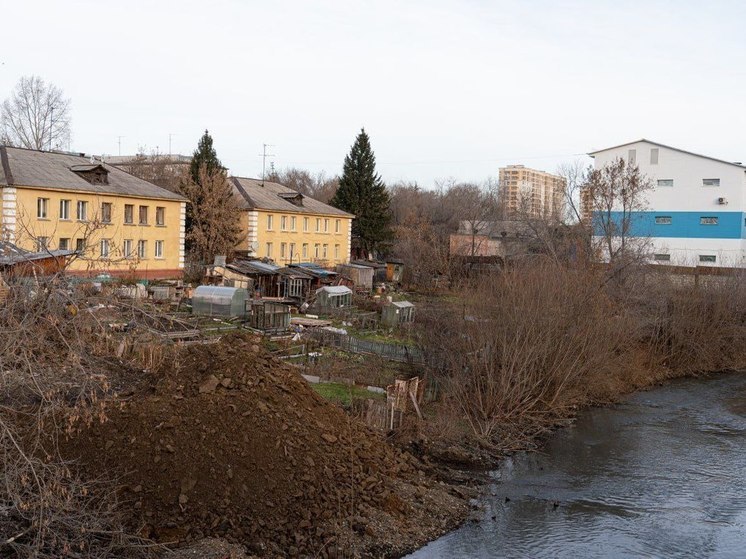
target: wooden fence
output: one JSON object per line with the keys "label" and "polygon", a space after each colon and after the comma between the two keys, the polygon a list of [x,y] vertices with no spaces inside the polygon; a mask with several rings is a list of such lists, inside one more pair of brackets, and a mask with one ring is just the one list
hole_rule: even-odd
{"label": "wooden fence", "polygon": [[424,362],[423,356],[418,348],[400,344],[393,344],[361,339],[348,335],[321,329],[309,329],[305,335],[323,345],[337,348],[354,353],[365,354],[373,354],[392,361],[420,363]]}

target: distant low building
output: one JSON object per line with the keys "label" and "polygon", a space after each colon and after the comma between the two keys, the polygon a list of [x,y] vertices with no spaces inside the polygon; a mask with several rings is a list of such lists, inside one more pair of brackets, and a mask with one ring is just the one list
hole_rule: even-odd
{"label": "distant low building", "polygon": [[524,255],[530,252],[532,242],[534,238],[528,225],[522,221],[500,220],[502,221],[461,221],[458,232],[450,235],[450,256],[460,257],[473,262],[503,262],[513,257]]}

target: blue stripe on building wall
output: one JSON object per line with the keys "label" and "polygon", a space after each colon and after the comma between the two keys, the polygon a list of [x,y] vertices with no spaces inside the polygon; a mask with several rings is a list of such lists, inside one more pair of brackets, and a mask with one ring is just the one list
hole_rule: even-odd
{"label": "blue stripe on building wall", "polygon": [[[679,238],[698,238],[737,239],[746,238],[746,214],[739,212],[670,212],[661,210],[636,212],[631,213],[629,236],[636,237]],[[603,235],[600,220],[606,215],[599,212],[594,212],[594,229],[596,235]],[[619,230],[623,215],[623,212],[611,212],[611,220],[615,222]],[[702,224],[702,218],[717,218],[717,224]],[[670,224],[662,224],[660,218],[670,218]],[[659,217],[659,223],[655,222]]]}

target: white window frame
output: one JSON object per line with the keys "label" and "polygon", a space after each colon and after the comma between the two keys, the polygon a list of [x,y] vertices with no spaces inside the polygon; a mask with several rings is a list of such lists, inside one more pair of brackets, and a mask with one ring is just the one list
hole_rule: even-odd
{"label": "white window frame", "polygon": [[88,202],[83,200],[78,200],[76,204],[76,220],[84,222],[88,220],[87,210],[88,206]]}
{"label": "white window frame", "polygon": [[134,256],[132,247],[133,241],[132,239],[124,239],[123,242],[123,254],[124,258],[128,259],[133,257]]}
{"label": "white window frame", "polygon": [[341,221],[340,219],[336,219],[335,222],[335,233],[340,233],[341,227]]}
{"label": "white window frame", "polygon": [[138,240],[137,249],[137,255],[139,259],[146,259],[147,257],[147,241],[143,239],[139,239],[141,240]]}
{"label": "white window frame", "polygon": [[161,206],[157,206],[156,209],[156,226],[165,226],[165,212],[166,208]]}
{"label": "white window frame", "polygon": [[273,243],[271,242],[267,242],[266,245],[266,255],[269,259],[270,258],[272,257],[272,253]]}
{"label": "white window frame", "polygon": [[162,240],[157,240],[155,241],[154,250],[154,258],[159,259],[163,259],[164,257],[164,241]]}
{"label": "white window frame", "polygon": [[281,231],[287,231],[287,217],[288,216],[282,215],[280,219],[280,227]]}
{"label": "white window frame", "polygon": [[309,219],[308,217],[304,217],[303,220],[303,230],[304,232],[308,232],[309,228]]}
{"label": "white window frame", "polygon": [[719,178],[703,178],[702,181],[702,186],[705,187],[720,187],[721,183]]}
{"label": "white window frame", "polygon": [[109,239],[101,239],[100,244],[100,254],[102,258],[108,258],[110,253],[110,244]]}
{"label": "white window frame", "polygon": [[[58,249],[63,250],[70,250],[70,246],[71,238],[61,237],[58,244]],[[64,243],[62,242],[65,241]]]}
{"label": "white window frame", "polygon": [[37,219],[47,219],[48,217],[49,198],[38,197],[37,200]]}
{"label": "white window frame", "polygon": [[290,230],[292,231],[296,231],[296,216],[291,216],[290,221]]}
{"label": "white window frame", "polygon": [[268,214],[267,217],[267,230],[269,231],[273,230],[273,216],[272,214]]}
{"label": "white window frame", "polygon": [[657,179],[657,187],[664,188],[669,188],[674,186],[674,179]]}
{"label": "white window frame", "polygon": [[307,243],[303,243],[302,248],[302,257],[303,259],[307,259],[308,258],[308,254],[309,244]]}
{"label": "white window frame", "polygon": [[70,220],[70,206],[71,200],[67,199],[61,199],[60,201],[59,214],[60,220]]}

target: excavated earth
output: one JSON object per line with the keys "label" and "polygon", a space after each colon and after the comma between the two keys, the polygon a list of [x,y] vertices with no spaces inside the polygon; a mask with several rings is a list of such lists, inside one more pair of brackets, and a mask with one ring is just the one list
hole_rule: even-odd
{"label": "excavated earth", "polygon": [[461,490],[431,479],[418,459],[389,445],[381,436],[317,395],[292,367],[277,360],[263,350],[258,339],[247,335],[232,335],[215,344],[187,346],[167,369],[158,373],[147,386],[110,404],[107,421],[86,427],[64,443],[63,449],[68,458],[77,460],[86,475],[117,475],[122,482],[121,497],[127,508],[131,528],[156,541],[187,547],[214,537],[244,547],[247,553],[263,557],[397,557],[453,528],[466,517],[468,506]]}

